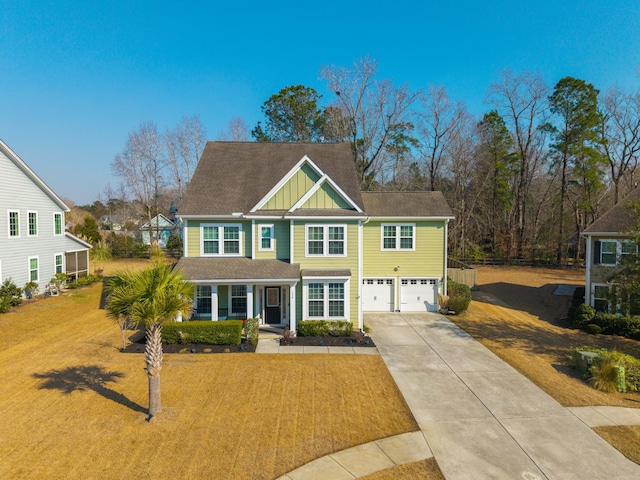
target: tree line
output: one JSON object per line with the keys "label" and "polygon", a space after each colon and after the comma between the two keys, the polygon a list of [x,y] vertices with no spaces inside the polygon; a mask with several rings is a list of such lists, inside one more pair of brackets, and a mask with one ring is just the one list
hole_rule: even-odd
{"label": "tree line", "polygon": [[[264,118],[249,132],[254,141],[305,142],[350,142],[362,190],[442,190],[456,216],[449,229],[450,254],[457,257],[527,258],[561,263],[583,256],[579,233],[637,185],[635,177],[640,149],[640,90],[627,91],[614,87],[602,93],[587,81],[567,76],[551,88],[538,73],[503,71],[487,90],[485,101],[488,110],[479,118],[472,116],[464,103],[450,97],[445,86],[431,86],[424,90],[413,90],[390,79],[379,79],[377,62],[365,56],[350,67],[324,66],[319,73],[332,97],[326,100],[315,89],[302,85],[287,86],[267,99],[261,107]],[[169,185],[179,202],[204,145],[206,132],[196,117],[186,117],[175,129],[160,136],[153,124],[142,124],[128,136],[123,152],[114,158],[112,169],[150,214],[161,191]],[[248,141],[249,127],[238,117],[217,138]]]}

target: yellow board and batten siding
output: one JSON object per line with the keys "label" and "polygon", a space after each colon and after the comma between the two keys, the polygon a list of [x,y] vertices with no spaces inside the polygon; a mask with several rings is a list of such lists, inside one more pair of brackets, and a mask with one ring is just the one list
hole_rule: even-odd
{"label": "yellow board and batten siding", "polygon": [[240,252],[241,256],[251,257],[252,245],[251,222],[247,221],[229,221],[207,220],[195,220],[189,219],[187,229],[187,250],[184,255],[187,257],[197,257],[201,256],[201,225],[241,225],[241,241],[242,251]]}
{"label": "yellow board and batten siding", "polygon": [[[358,305],[359,301],[358,290],[360,279],[358,275],[358,221],[342,221],[336,219],[331,221],[294,221],[294,262],[300,264],[301,269],[323,270],[330,269],[349,269],[351,273],[350,282],[350,291],[345,293],[349,295],[349,319],[356,327],[358,323]],[[342,257],[324,256],[306,256],[306,225],[346,225],[346,256]],[[299,282],[296,294],[297,302],[296,309],[298,321],[307,319],[302,318],[303,313],[302,298],[302,282]]]}
{"label": "yellow board and batten siding", "polygon": [[318,173],[313,170],[309,165],[303,164],[283,186],[263,205],[261,209],[266,210],[288,210],[313,187],[320,177]]}

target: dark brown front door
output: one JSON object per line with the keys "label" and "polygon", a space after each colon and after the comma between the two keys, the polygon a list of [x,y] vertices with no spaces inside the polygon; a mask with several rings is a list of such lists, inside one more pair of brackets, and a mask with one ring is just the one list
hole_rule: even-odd
{"label": "dark brown front door", "polygon": [[280,301],[281,295],[281,291],[280,287],[265,287],[266,306],[265,310],[266,324],[281,324],[281,305]]}

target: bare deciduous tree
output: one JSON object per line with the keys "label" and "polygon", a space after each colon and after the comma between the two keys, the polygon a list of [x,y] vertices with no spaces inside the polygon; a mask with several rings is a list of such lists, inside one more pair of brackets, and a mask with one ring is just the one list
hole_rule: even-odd
{"label": "bare deciduous tree", "polygon": [[606,140],[603,146],[604,153],[609,167],[609,175],[614,187],[614,203],[618,204],[620,197],[621,181],[626,180],[627,184],[626,192],[634,187],[633,175],[638,165],[638,158],[640,154],[640,91],[633,93],[622,92],[618,87],[614,87],[606,92],[602,101],[603,133]]}
{"label": "bare deciduous tree", "polygon": [[354,157],[362,189],[370,189],[375,183],[377,175],[387,168],[388,154],[386,147],[390,141],[392,133],[397,130],[397,125],[409,123],[410,111],[412,105],[417,97],[417,93],[410,91],[407,85],[396,87],[391,80],[377,80],[376,76],[378,72],[377,61],[365,56],[353,64],[353,69],[334,66],[324,66],[321,70],[321,78],[327,82],[328,88],[336,94],[336,100],[332,107],[340,109],[347,122],[348,140],[352,143]]}
{"label": "bare deciduous tree", "polygon": [[178,192],[178,199],[181,200],[184,194],[186,187],[189,182],[204,148],[207,140],[207,132],[198,115],[194,115],[190,117],[184,116],[179,124],[172,130],[167,130],[165,134],[165,142],[168,165],[171,171],[171,176]]}
{"label": "bare deciduous tree", "polygon": [[516,253],[518,257],[523,257],[526,231],[527,227],[527,206],[531,184],[545,159],[545,132],[540,127],[545,124],[548,107],[547,100],[549,89],[540,75],[529,72],[514,74],[508,70],[501,74],[500,82],[491,86],[488,95],[488,101],[495,106],[509,127],[514,138],[514,147],[519,158],[518,173],[515,185],[515,203],[514,207],[516,236]]}
{"label": "bare deciduous tree", "polygon": [[250,133],[249,128],[245,121],[240,117],[235,117],[230,120],[228,125],[226,129],[222,130],[218,133],[217,139],[223,141],[228,141],[245,142],[250,141]]}

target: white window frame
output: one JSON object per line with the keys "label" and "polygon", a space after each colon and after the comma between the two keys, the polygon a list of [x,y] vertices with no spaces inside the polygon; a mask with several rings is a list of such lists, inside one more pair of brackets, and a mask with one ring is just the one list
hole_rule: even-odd
{"label": "white window frame", "polygon": [[[38,212],[36,211],[27,211],[27,236],[30,237],[37,237],[38,235],[39,230],[38,219]],[[34,215],[35,221],[35,232],[33,235],[31,232],[31,215]]]}
{"label": "white window frame", "polygon": [[[242,224],[207,224],[200,224],[200,255],[204,257],[219,256],[229,256],[238,257],[243,255],[243,233]],[[225,253],[225,245],[224,232],[225,228],[234,228],[238,228],[238,239],[239,247],[237,253]],[[205,253],[204,247],[205,245],[204,232],[204,228],[217,228],[218,234],[218,253]]]}
{"label": "white window frame", "polygon": [[[638,251],[638,247],[636,243],[630,240],[621,240],[619,245],[620,255],[620,260],[623,256],[630,255],[637,255]],[[622,248],[626,245],[631,245],[632,249],[631,248],[632,251],[625,252],[624,248]]]}
{"label": "white window frame", "polygon": [[[274,224],[258,224],[258,251],[274,251]],[[267,239],[267,237],[263,237],[262,230],[264,228],[269,228],[269,248],[263,247],[263,239]]]}
{"label": "white window frame", "polygon": [[[63,253],[55,253],[54,256],[54,274],[60,273],[64,273],[65,269],[65,257]],[[59,257],[61,258],[61,262],[59,266],[61,267],[61,271],[59,273],[57,270],[58,265],[57,262],[57,258]]]}
{"label": "white window frame", "polygon": [[[30,256],[32,257],[28,257],[28,275],[27,277],[29,282],[33,281],[34,282],[38,283],[40,278],[39,271],[40,264],[39,260],[39,256]],[[31,261],[36,259],[37,265],[35,270],[36,274],[36,279],[32,279],[31,276],[32,271],[33,271],[31,267]]]}
{"label": "white window frame", "polygon": [[[8,238],[20,238],[20,211],[18,210],[9,210],[7,211],[8,215],[7,218],[8,224],[7,222],[8,228]],[[12,213],[18,214],[16,216],[16,235],[12,235],[11,232],[11,219]]]}
{"label": "white window frame", "polygon": [[[307,278],[303,280],[303,320],[349,320],[350,310],[350,279],[343,277],[316,277],[311,278]],[[342,284],[344,289],[344,295],[342,300],[344,308],[344,316],[329,316],[329,309],[330,302],[329,293],[329,284]],[[309,311],[309,284],[319,284],[323,285],[323,316],[310,316]]]}
{"label": "white window frame", "polygon": [[[416,223],[381,223],[380,238],[380,245],[381,251],[416,251]],[[410,238],[408,237],[401,237],[401,233],[402,229],[401,227],[412,227],[412,248],[405,248],[401,247],[401,238]],[[385,248],[384,239],[385,241],[385,227],[394,227],[396,235],[395,236],[395,248]]]}
{"label": "white window frame", "polygon": [[[54,236],[62,236],[64,233],[64,225],[63,220],[64,218],[62,212],[54,212],[53,215],[53,232]],[[56,217],[60,216],[60,232],[59,234],[56,230]]]}
{"label": "white window frame", "polygon": [[[605,298],[601,297],[596,297],[595,292],[596,294],[596,287],[603,287],[607,289],[608,292],[609,288],[610,288],[608,284],[594,283],[596,284],[592,284],[592,292],[591,299],[592,307],[595,308],[596,302],[596,300],[603,300],[609,303],[609,300]],[[610,305],[609,307],[605,313],[609,313],[611,309],[610,310]]]}
{"label": "white window frame", "polygon": [[[618,257],[619,243],[617,240],[605,239],[600,241],[600,265],[613,266],[618,264]],[[604,262],[602,257],[606,254],[611,256],[612,252],[604,252],[604,245],[605,243],[609,244],[610,243],[614,244],[615,248],[613,253],[614,257],[613,263],[609,262]]]}
{"label": "white window frame", "polygon": [[[305,227],[305,257],[347,257],[347,224],[307,224]],[[309,252],[309,228],[323,228],[323,254],[313,254]],[[343,253],[339,254],[329,254],[329,246],[330,242],[335,242],[337,241],[341,241],[343,245]],[[329,240],[329,228],[342,228],[343,232],[343,240]],[[312,241],[318,241],[317,239]]]}
{"label": "white window frame", "polygon": [[[248,315],[248,311],[249,307],[248,302],[248,293],[249,289],[247,284],[231,284],[228,288],[228,318],[241,313]],[[233,312],[233,298],[244,298],[245,302],[245,310],[242,312]],[[233,293],[234,287],[244,287],[244,295],[234,295]]]}

